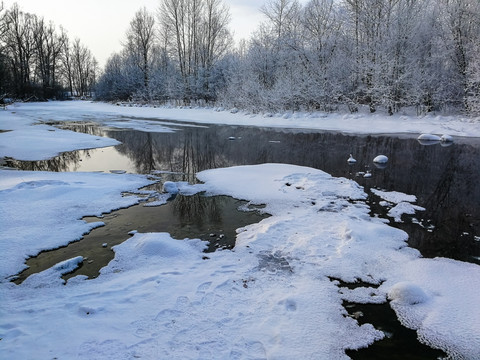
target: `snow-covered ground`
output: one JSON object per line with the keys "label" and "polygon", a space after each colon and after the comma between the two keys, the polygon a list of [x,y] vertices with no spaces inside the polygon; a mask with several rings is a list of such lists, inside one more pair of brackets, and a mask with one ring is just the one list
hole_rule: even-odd
{"label": "snow-covered ground", "polygon": [[[416,250],[406,247],[406,233],[370,216],[364,190],[352,180],[333,177],[319,170],[286,164],[264,164],[203,171],[197,175],[204,184],[179,186],[179,191],[191,194],[200,191],[231,196],[266,205],[265,211],[273,216],[239,230],[235,249],[206,254],[202,252],[205,243],[197,239],[174,240],[166,233],[138,233],[114,248],[115,257],[96,279],[88,280],[81,276],[73,277],[64,286],[60,276],[80,265],[84,259],[76,257],[30,277],[19,286],[6,279],[22,268],[24,257],[74,240],[97,224],[87,224],[80,219],[138,202],[137,196],[121,197],[122,191],[132,191],[150,182],[145,176],[125,174],[25,172],[0,169],[0,244],[3,257],[0,263],[0,358],[11,359],[49,358],[122,359],[348,359],[344,351],[366,346],[385,335],[368,324],[360,326],[342,307],[342,300],[369,303],[390,302],[403,324],[416,330],[422,342],[446,351],[454,359],[480,359],[480,266],[443,258],[423,259]],[[43,158],[54,152],[80,148],[91,141],[110,141],[98,137],[65,131],[58,133],[59,138],[68,139],[69,149],[64,149],[55,140],[21,143],[26,130],[41,135],[57,132],[32,123],[33,119],[52,120],[105,120],[117,122],[124,116],[245,124],[255,118],[243,115],[211,111],[116,107],[109,104],[71,103],[20,104],[0,113],[0,128],[14,131],[0,133],[0,156]],[[467,120],[407,119],[396,130],[403,132],[449,134],[457,136],[480,136],[480,128]],[[320,121],[353,132],[362,132],[362,118],[357,122],[329,115],[325,118],[256,118],[257,125],[262,121],[291,126],[320,127]],[[400,204],[414,202],[415,198],[399,193],[377,193],[387,201]],[[352,282],[360,280],[372,285],[348,290],[333,279]],[[391,132],[392,128],[379,123],[380,132]],[[369,121],[369,130],[379,120]]]}

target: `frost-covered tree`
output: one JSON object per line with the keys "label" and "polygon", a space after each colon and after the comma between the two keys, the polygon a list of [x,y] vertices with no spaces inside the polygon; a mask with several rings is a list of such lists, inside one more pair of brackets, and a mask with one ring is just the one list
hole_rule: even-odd
{"label": "frost-covered tree", "polygon": [[[469,69],[476,68],[474,62],[478,61],[480,55],[478,52],[478,45],[480,41],[480,2],[477,0],[446,0],[440,4],[444,21],[445,33],[445,40],[450,46],[451,51],[449,53],[454,69],[453,76],[451,80],[455,86],[452,93],[453,97],[451,101],[462,101],[465,109],[469,108],[468,100],[470,89],[468,76],[475,73],[469,73]],[[458,94],[458,98],[454,97]]]}
{"label": "frost-covered tree", "polygon": [[139,68],[143,76],[143,97],[149,99],[151,94],[149,84],[152,73],[153,52],[155,45],[155,33],[154,29],[155,23],[154,16],[149,13],[145,7],[142,7],[135,15],[131,22],[126,35],[127,40],[126,41],[125,48],[131,61]]}
{"label": "frost-covered tree", "polygon": [[218,62],[226,53],[231,43],[231,38],[228,28],[230,17],[228,9],[221,0],[162,0],[159,9],[159,19],[161,40],[165,45],[170,57],[174,59],[183,83],[183,100],[187,102],[200,99],[211,100],[215,97],[215,84],[211,82],[216,78],[212,77],[215,67]]}

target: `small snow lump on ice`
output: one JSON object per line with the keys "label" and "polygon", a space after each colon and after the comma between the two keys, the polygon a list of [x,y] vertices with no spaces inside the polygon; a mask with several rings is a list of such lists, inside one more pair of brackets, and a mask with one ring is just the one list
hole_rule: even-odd
{"label": "small snow lump on ice", "polygon": [[171,194],[178,194],[179,191],[176,183],[171,181],[165,181],[163,185],[163,191],[168,193]]}
{"label": "small snow lump on ice", "polygon": [[388,293],[388,298],[394,302],[400,305],[411,305],[420,304],[426,302],[429,298],[425,292],[418,286],[412,283],[408,282],[399,282],[390,289]]}
{"label": "small snow lump on ice", "polygon": [[417,140],[426,141],[439,141],[442,139],[438,136],[433,134],[429,134],[423,133],[425,134],[421,134],[417,139]]}
{"label": "small snow lump on ice", "polygon": [[380,155],[376,156],[373,160],[373,162],[377,163],[384,164],[388,162],[388,157],[384,155]]}
{"label": "small snow lump on ice", "polygon": [[446,143],[450,143],[454,141],[453,137],[449,135],[445,134],[440,137],[440,141]]}

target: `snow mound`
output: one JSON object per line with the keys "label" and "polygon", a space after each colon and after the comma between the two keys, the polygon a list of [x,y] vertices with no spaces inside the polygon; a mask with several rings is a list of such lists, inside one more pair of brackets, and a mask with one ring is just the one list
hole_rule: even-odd
{"label": "snow mound", "polygon": [[170,181],[166,181],[163,185],[162,190],[165,192],[173,195],[178,194],[179,190],[177,184],[174,182]]}
{"label": "snow mound", "polygon": [[60,262],[56,264],[50,268],[38,273],[30,275],[21,285],[22,287],[38,289],[39,288],[48,288],[57,286],[65,284],[65,281],[60,277],[71,272],[75,270],[83,263],[84,259],[81,255],[73,258]]}
{"label": "snow mound", "polygon": [[189,246],[185,246],[185,242],[172,239],[168,233],[157,233],[151,234],[135,234],[134,236],[136,243],[134,249],[137,253],[147,257],[187,257],[193,254],[198,254],[198,249],[195,249]]}
{"label": "snow mound", "polygon": [[384,164],[388,162],[388,157],[384,155],[380,155],[376,156],[373,160],[374,163]]}
{"label": "snow mound", "polygon": [[452,136],[445,134],[441,136],[440,139],[441,142],[453,142],[454,140]]}
{"label": "snow mound", "polygon": [[402,305],[411,305],[420,304],[426,302],[429,298],[425,292],[418,286],[412,283],[408,282],[401,282],[396,284],[392,287],[388,293],[388,298],[392,301]]}
{"label": "snow mound", "polygon": [[420,134],[422,135],[418,136],[417,140],[426,141],[433,141],[437,142],[441,140],[442,139],[438,136],[433,134]]}
{"label": "snow mound", "polygon": [[63,275],[71,272],[78,268],[80,264],[82,264],[84,259],[82,256],[78,256],[71,259],[60,262],[53,266],[53,270],[57,271]]}

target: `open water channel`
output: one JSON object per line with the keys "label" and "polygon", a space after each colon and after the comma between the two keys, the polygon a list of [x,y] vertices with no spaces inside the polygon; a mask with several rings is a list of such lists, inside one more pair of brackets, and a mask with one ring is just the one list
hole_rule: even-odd
{"label": "open water channel", "polygon": [[[129,173],[154,174],[161,179],[157,187],[161,189],[161,181],[170,180],[196,182],[195,174],[204,169],[271,162],[293,164],[317,168],[333,175],[353,179],[365,188],[373,216],[387,217],[388,209],[379,204],[381,199],[371,192],[372,188],[415,195],[419,206],[426,210],[402,218],[403,222],[394,222],[391,218],[391,225],[405,230],[409,235],[409,246],[418,249],[424,257],[440,256],[480,264],[480,142],[479,138],[455,138],[453,144],[446,146],[438,143],[422,144],[410,135],[347,135],[331,132],[234,126],[188,126],[172,123],[173,132],[162,133],[103,127],[97,123],[62,123],[57,126],[75,131],[115,138],[123,144],[113,147],[64,153],[53,159],[33,162],[8,159],[4,165],[24,170],[67,171],[124,171]],[[235,229],[259,221],[267,215],[261,213],[261,209],[245,209],[245,202],[227,197],[208,197],[201,195],[178,196],[161,206],[147,207],[142,204],[107,214],[101,219],[85,217],[86,221],[103,221],[106,225],[84,236],[82,240],[60,249],[43,253],[27,262],[30,268],[20,275],[17,281],[69,258],[80,255],[87,258],[82,267],[70,276],[85,274],[93,277],[98,275],[98,270],[113,258],[112,246],[127,239],[129,230],[168,232],[175,238],[196,237],[212,242],[209,250],[234,247]],[[388,305],[365,305],[344,303],[350,314],[362,314],[359,322],[370,322],[390,335],[366,349],[347,353],[354,359],[435,359],[443,354],[418,343],[414,331],[403,328]],[[380,168],[371,161],[379,154],[386,154],[389,159],[386,167]],[[347,164],[348,155],[352,153],[358,162],[352,165]]]}

